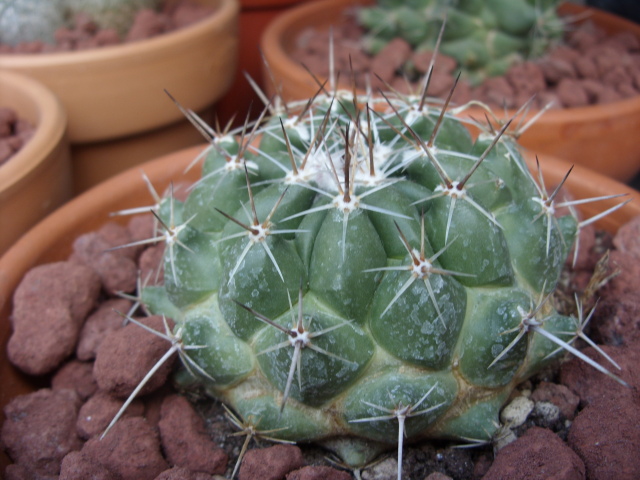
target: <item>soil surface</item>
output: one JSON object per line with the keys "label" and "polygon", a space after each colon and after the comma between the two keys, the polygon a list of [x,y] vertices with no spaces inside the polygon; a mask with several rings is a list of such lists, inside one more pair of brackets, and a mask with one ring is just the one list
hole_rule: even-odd
{"label": "soil surface", "polygon": [[0,166],[7,161],[24,146],[33,135],[35,128],[27,121],[18,117],[17,113],[11,108],[0,106]]}
{"label": "soil surface", "polygon": [[95,22],[87,15],[79,14],[74,18],[73,27],[58,29],[55,34],[55,44],[49,44],[41,41],[23,42],[13,46],[0,43],[0,54],[19,54],[63,52],[110,46],[147,39],[188,26],[204,18],[213,13],[214,9],[210,7],[201,5],[189,0],[180,0],[176,2],[168,2],[157,11],[149,9],[143,9],[138,12],[132,25],[127,34],[122,39],[114,29],[99,29]]}
{"label": "soil surface", "polygon": [[[128,313],[159,333],[172,326],[170,320],[144,314],[134,294],[139,277],[153,283],[163,276],[158,269],[164,245],[106,250],[152,236],[153,216],[135,216],[126,227],[112,223],[76,239],[73,253],[67,261],[38,266],[27,274],[14,294],[13,333],[8,345],[8,355],[13,364],[28,374],[52,378],[48,387],[15,398],[5,407],[0,442],[14,463],[7,468],[4,479],[206,480],[230,478],[246,437],[232,421],[219,402],[208,400],[194,392],[178,395],[170,381],[172,369],[179,364],[175,354],[156,373],[103,440],[101,436],[128,395],[170,346],[166,340],[123,318]],[[610,368],[630,385],[627,389],[574,357],[537,375],[518,387],[500,416],[505,425],[491,445],[455,449],[445,443],[425,442],[405,446],[402,478],[438,480],[455,479],[553,479],[633,480],[640,474],[640,394],[640,294],[636,286],[640,273],[640,217],[621,228],[615,238],[587,227],[581,230],[581,248],[574,268],[567,264],[555,303],[572,308],[572,291],[582,292],[585,300],[585,319],[598,298],[597,306],[588,326],[589,335],[622,367],[620,371],[580,339],[574,344],[587,355]],[[240,480],[310,480],[354,478],[354,473],[327,460],[329,453],[311,445],[276,444],[254,436],[236,474]],[[363,480],[396,479],[396,454],[394,450],[358,473]]]}
{"label": "soil surface", "polygon": [[[640,91],[640,40],[628,31],[608,36],[589,20],[567,30],[564,41],[540,58],[515,64],[502,76],[491,78],[474,87],[462,79],[457,85],[452,100],[454,104],[463,104],[473,99],[482,101],[492,107],[518,109],[534,96],[532,108],[541,108],[552,102],[552,108],[568,108],[607,103],[638,95]],[[332,27],[332,33],[327,29],[308,28],[297,37],[292,57],[320,78],[329,77],[329,46],[331,34],[334,42],[335,68],[343,86],[351,87],[354,81],[359,89],[366,90],[368,85],[374,92],[381,88],[386,90],[390,87],[402,93],[420,93],[420,82],[428,71],[433,53],[428,51],[416,52],[404,39],[396,38],[374,57],[366,53],[360,44],[364,29],[358,25],[353,10],[349,10]],[[438,53],[428,91],[430,97],[447,98],[458,73],[456,60]]]}

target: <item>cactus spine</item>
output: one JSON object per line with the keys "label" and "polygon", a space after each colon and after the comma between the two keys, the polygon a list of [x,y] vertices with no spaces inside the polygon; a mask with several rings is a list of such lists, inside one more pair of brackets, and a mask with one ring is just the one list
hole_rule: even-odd
{"label": "cactus spine", "polygon": [[356,97],[342,91],[333,96],[322,91],[310,101],[272,109],[271,116],[244,128],[240,136],[214,132],[189,111],[184,112],[211,141],[203,156],[202,176],[183,203],[169,195],[155,209],[162,232],[150,241],[165,240],[164,285],[146,287],[141,295],[149,311],[170,317],[177,323],[171,348],[179,350],[185,367],[178,377],[186,388],[197,384],[235,410],[238,419],[256,419],[258,428],[286,441],[320,441],[333,446],[349,464],[362,464],[397,438],[400,456],[403,441],[429,437],[488,442],[498,429],[498,411],[516,385],[562,354],[574,339],[575,319],[557,313],[550,300],[568,253],[582,224],[572,215],[557,217],[554,210],[562,204],[533,179],[513,138],[489,129],[474,142],[463,124],[441,107],[430,105],[423,97]]}

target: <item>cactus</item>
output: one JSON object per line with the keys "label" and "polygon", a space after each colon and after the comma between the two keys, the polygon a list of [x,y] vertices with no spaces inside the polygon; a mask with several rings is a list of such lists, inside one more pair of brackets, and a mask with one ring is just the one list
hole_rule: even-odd
{"label": "cactus", "polygon": [[381,50],[392,38],[401,37],[418,51],[435,49],[438,33],[445,18],[447,26],[441,41],[440,51],[457,61],[465,79],[476,85],[487,78],[504,74],[511,65],[520,60],[538,57],[544,53],[553,41],[558,40],[563,31],[563,22],[555,12],[558,2],[554,0],[541,1],[537,0],[414,0],[407,2],[400,0],[378,0],[376,6],[359,8],[357,17],[358,21],[367,31],[363,44],[366,50],[374,54]]}
{"label": "cactus", "polygon": [[529,172],[514,138],[505,134],[509,122],[496,132],[489,128],[474,143],[464,124],[448,113],[447,107],[433,106],[422,97],[355,98],[344,90],[332,96],[322,91],[311,100],[282,107],[272,105],[270,117],[245,126],[239,136],[212,130],[187,109],[185,113],[211,142],[203,154],[202,176],[183,202],[170,195],[151,208],[158,221],[158,235],[141,243],[165,241],[164,285],[145,287],[140,297],[148,311],[174,319],[175,330],[160,333],[181,356],[183,368],[175,377],[185,389],[197,385],[232,408],[237,414],[229,413],[236,427],[253,420],[250,432],[263,431],[282,441],[315,441],[337,450],[347,464],[360,465],[396,442],[400,458],[404,439],[449,438],[473,443],[490,441],[499,428],[498,411],[516,385],[569,350],[613,378],[621,380],[571,346],[585,323],[555,311],[551,298],[578,230],[594,219],[579,222],[574,215],[556,216],[556,209],[576,204],[557,200],[558,189],[551,194]]}
{"label": "cactus", "polygon": [[70,15],[73,16],[78,13],[84,13],[90,16],[100,28],[111,28],[116,30],[121,36],[125,35],[131,26],[138,11],[145,8],[154,10],[158,8],[162,0],[64,0]]}
{"label": "cactus", "polygon": [[59,28],[66,26],[66,19],[63,6],[64,0],[51,0],[44,2],[40,0],[0,0],[0,44],[15,45],[22,42],[40,41],[53,44],[55,31]]}

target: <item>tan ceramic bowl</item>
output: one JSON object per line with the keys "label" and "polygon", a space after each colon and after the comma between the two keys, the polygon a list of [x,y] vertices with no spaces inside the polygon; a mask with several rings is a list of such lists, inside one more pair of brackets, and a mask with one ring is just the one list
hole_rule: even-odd
{"label": "tan ceramic bowl", "polygon": [[[640,170],[640,149],[637,138],[640,131],[640,96],[604,105],[548,111],[520,138],[520,143],[533,152],[555,156],[590,168],[622,181],[630,181]],[[318,28],[326,27],[340,18],[341,12],[350,7],[371,4],[373,0],[320,0],[291,10],[274,21],[266,30],[261,41],[261,47],[275,79],[281,85],[283,97],[287,100],[309,99],[318,89],[317,84],[305,69],[291,58],[292,45],[299,33],[311,26]],[[589,19],[609,33],[628,31],[640,39],[640,25],[606,13],[566,2],[559,10],[562,14],[574,15],[582,21]],[[461,116],[471,115],[475,118],[484,118],[484,112],[477,109],[470,109]],[[516,111],[507,111],[503,118],[510,118]],[[273,86],[267,82],[270,95],[275,93]],[[269,78],[265,72],[265,79]]]}
{"label": "tan ceramic bowl", "polygon": [[69,118],[69,137],[72,143],[92,142],[130,135],[173,123],[181,118],[181,113],[162,91],[166,89],[183,104],[196,111],[208,106],[224,94],[229,86],[235,70],[238,35],[237,20],[239,8],[237,0],[197,0],[203,4],[216,6],[217,10],[213,15],[189,27],[147,40],[98,49],[70,52],[29,55],[0,55],[0,68],[25,73],[47,85],[61,99]]}
{"label": "tan ceramic bowl", "polygon": [[0,106],[9,107],[16,111],[19,117],[28,121],[37,128],[34,135],[21,150],[0,167],[0,254],[7,250],[23,233],[71,197],[72,192],[71,167],[69,147],[66,135],[66,115],[58,99],[42,84],[21,74],[0,70]]}

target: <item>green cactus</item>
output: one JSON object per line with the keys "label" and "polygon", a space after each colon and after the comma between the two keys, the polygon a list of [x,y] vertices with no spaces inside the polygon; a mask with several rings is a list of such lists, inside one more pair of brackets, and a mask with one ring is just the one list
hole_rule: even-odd
{"label": "green cactus", "polygon": [[486,78],[503,74],[515,61],[541,56],[553,41],[558,40],[563,31],[563,21],[556,15],[557,0],[411,0],[378,0],[375,6],[358,9],[358,21],[368,32],[363,41],[366,50],[373,54],[378,53],[392,38],[401,37],[418,51],[435,49],[438,38],[438,33],[446,17],[446,27],[439,51],[456,59],[465,79],[476,85]]}
{"label": "green cactus", "polygon": [[498,410],[516,385],[562,354],[557,345],[579,354],[570,344],[578,334],[575,319],[558,313],[549,300],[581,223],[572,215],[556,217],[553,210],[561,204],[532,178],[514,140],[502,131],[482,134],[475,143],[461,121],[420,98],[353,98],[343,91],[334,97],[322,93],[305,104],[291,105],[239,135],[216,134],[187,110],[187,116],[210,138],[201,177],[183,203],[169,195],[154,210],[162,231],[148,242],[165,240],[164,285],[145,287],[141,298],[150,312],[172,318],[176,325],[170,348],[180,353],[185,369],[177,376],[185,388],[197,384],[235,410],[234,424],[254,418],[257,427],[284,441],[320,441],[338,450],[346,463],[363,464],[397,437],[400,455],[404,436],[411,440],[428,437],[489,441],[498,428]]}
{"label": "green cactus", "polygon": [[44,2],[40,0],[0,0],[0,44],[15,45],[23,42],[40,41],[53,44],[55,31],[59,28],[66,26],[66,21],[63,0],[51,0]]}

